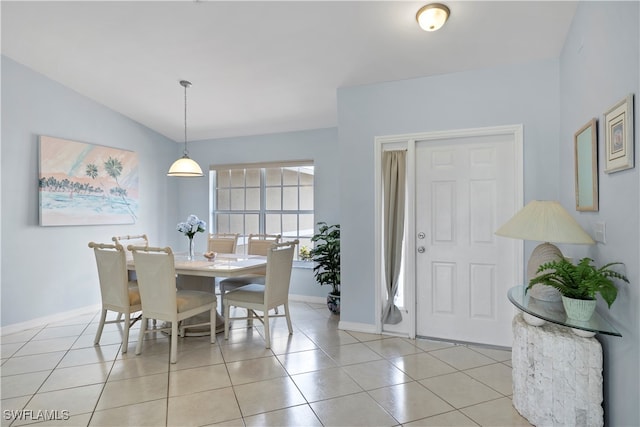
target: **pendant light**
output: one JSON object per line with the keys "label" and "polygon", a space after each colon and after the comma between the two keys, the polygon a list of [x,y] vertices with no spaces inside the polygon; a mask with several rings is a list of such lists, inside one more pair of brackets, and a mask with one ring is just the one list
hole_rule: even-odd
{"label": "pendant light", "polygon": [[203,172],[197,162],[189,158],[188,154],[187,145],[187,88],[192,84],[188,81],[182,79],[179,84],[184,87],[185,109],[184,118],[184,149],[183,156],[174,162],[171,166],[166,176],[181,177],[203,177]]}

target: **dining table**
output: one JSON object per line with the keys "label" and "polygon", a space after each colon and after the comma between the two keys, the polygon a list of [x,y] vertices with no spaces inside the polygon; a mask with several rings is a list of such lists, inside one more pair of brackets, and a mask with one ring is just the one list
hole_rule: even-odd
{"label": "dining table", "polygon": [[[193,259],[189,258],[187,253],[174,253],[174,261],[176,276],[176,285],[178,289],[196,290],[215,293],[215,278],[233,277],[264,272],[267,260],[267,256],[236,254],[229,254],[219,253],[212,259],[205,258],[203,254],[197,252]],[[201,336],[210,334],[210,327],[202,328],[188,328],[184,331],[186,336]],[[208,314],[204,313],[200,318],[196,316],[185,320],[186,324],[208,323]],[[130,280],[135,279],[135,264],[129,252],[127,259],[127,268],[130,273]],[[224,318],[217,311],[216,332],[221,332],[224,327]]]}

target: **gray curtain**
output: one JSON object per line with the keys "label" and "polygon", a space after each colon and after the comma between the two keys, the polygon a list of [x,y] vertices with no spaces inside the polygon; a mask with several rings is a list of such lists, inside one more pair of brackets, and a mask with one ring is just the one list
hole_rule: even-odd
{"label": "gray curtain", "polygon": [[394,299],[398,289],[398,280],[401,266],[404,229],[405,206],[406,170],[406,150],[400,151],[385,151],[382,156],[383,168],[384,225],[383,235],[384,255],[384,269],[387,291],[387,299],[382,318],[383,324],[398,324],[402,319],[402,313],[394,303]]}

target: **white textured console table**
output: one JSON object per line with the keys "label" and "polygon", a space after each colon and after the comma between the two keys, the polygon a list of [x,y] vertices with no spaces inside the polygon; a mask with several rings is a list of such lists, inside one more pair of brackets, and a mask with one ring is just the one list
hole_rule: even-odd
{"label": "white textured console table", "polygon": [[513,404],[517,411],[530,422],[537,426],[603,426],[602,391],[602,352],[600,344],[595,338],[586,338],[577,336],[568,328],[550,323],[539,326],[533,326],[526,323],[521,313],[514,317],[513,323],[514,341],[512,349]]}
{"label": "white textured console table", "polygon": [[[514,340],[512,350],[513,404],[517,411],[531,423],[537,426],[581,426],[598,427],[604,424],[603,400],[602,351],[601,345],[593,336],[589,337],[577,335],[585,331],[619,336],[621,335],[599,316],[590,323],[582,323],[568,322],[560,305],[530,300],[524,293],[522,286],[509,290],[509,300],[524,312],[516,315],[512,321]],[[539,326],[535,326],[525,321],[523,314],[528,314],[543,320]]]}

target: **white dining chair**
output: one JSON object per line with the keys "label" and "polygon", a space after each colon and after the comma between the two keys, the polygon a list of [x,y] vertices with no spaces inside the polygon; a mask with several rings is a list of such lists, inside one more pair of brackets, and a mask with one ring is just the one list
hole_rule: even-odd
{"label": "white dining chair", "polygon": [[127,249],[129,245],[140,246],[149,246],[149,242],[148,238],[146,234],[140,234],[136,235],[129,235],[113,236],[112,241],[116,244],[120,244],[125,248],[126,252],[128,258],[132,258],[131,252]]}
{"label": "white dining chair", "polygon": [[[111,240],[116,244],[120,244],[125,249],[125,253],[127,261],[133,260],[131,252],[127,249],[129,245],[144,246],[149,246],[148,238],[146,234],[139,234],[137,235],[127,235],[113,236]],[[128,275],[129,281],[137,286],[137,280],[136,276],[135,271],[128,271]],[[118,314],[118,321],[120,318],[122,314]],[[155,320],[154,323],[155,326]]]}
{"label": "white dining chair", "polygon": [[[235,320],[248,320],[248,326],[252,326],[254,317],[264,324],[266,349],[271,347],[270,332],[270,318],[285,316],[290,336],[293,332],[289,311],[288,297],[293,259],[296,245],[300,242],[296,241],[274,244],[268,249],[265,280],[265,284],[249,284],[230,291],[226,293],[223,304],[225,321],[224,328],[224,337],[228,340],[230,321]],[[247,317],[231,317],[230,306],[247,308]],[[269,310],[283,306],[284,314],[269,315]],[[261,312],[260,316],[257,312]]]}
{"label": "white dining chair", "polygon": [[[132,252],[136,271],[142,304],[142,321],[135,354],[141,354],[145,334],[162,330],[171,331],[170,356],[170,363],[177,363],[177,346],[178,334],[184,336],[184,329],[209,325],[211,329],[210,342],[215,344],[216,306],[216,297],[214,293],[193,290],[178,290],[176,286],[176,278],[174,256],[170,247],[161,248],[129,245],[128,249]],[[208,322],[185,325],[181,321],[207,311],[210,313]],[[147,319],[156,319],[171,323],[170,328],[147,328]]]}
{"label": "white dining chair", "polygon": [[208,241],[208,252],[225,253],[230,254],[234,254],[237,248],[237,244],[239,233],[218,233],[216,234],[209,234]]}
{"label": "white dining chair", "polygon": [[[121,349],[123,354],[127,352],[130,327],[138,320],[140,316],[132,318],[131,315],[141,311],[141,300],[137,283],[129,281],[125,251],[122,245],[116,244],[106,244],[91,242],[87,245],[94,250],[100,286],[102,306],[100,319],[93,345],[99,344],[103,330],[105,324],[124,322],[124,331]],[[106,321],[107,311],[112,311],[118,313],[117,320]]]}
{"label": "white dining chair", "polygon": [[[266,271],[266,267],[263,271],[252,274],[227,278],[220,281],[219,284],[221,303],[223,307],[225,292],[232,290],[251,283],[264,284]],[[268,252],[272,245],[280,242],[281,234],[276,234],[272,235],[266,234],[250,234],[247,241],[247,255],[267,256]]]}

